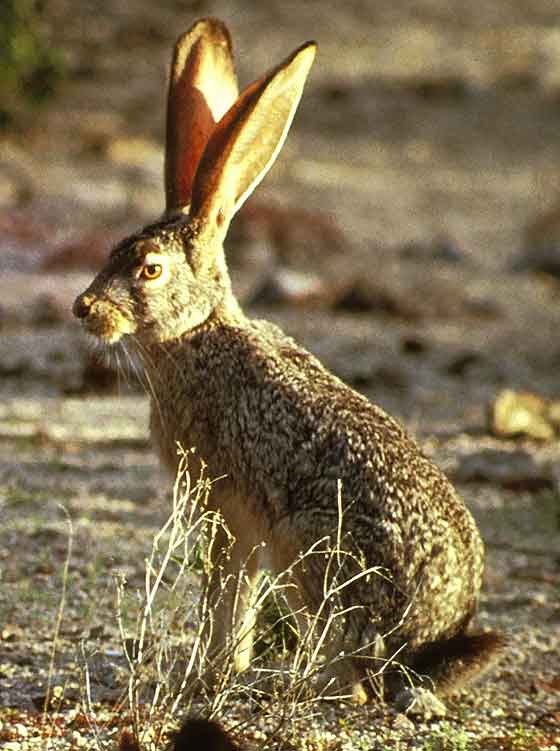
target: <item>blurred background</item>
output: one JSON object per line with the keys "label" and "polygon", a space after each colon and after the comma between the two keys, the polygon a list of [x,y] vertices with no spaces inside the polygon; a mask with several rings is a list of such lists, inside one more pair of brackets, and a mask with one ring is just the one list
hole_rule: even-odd
{"label": "blurred background", "polygon": [[[235,288],[248,314],[276,321],[347,382],[403,420],[458,487],[480,525],[489,553],[478,623],[506,632],[513,642],[501,669],[449,717],[459,731],[472,726],[481,739],[472,748],[550,748],[558,746],[560,453],[560,0],[228,0],[0,0],[0,575],[0,707],[28,708],[29,719],[5,719],[0,740],[34,727],[37,706],[53,734],[43,687],[51,677],[54,614],[59,611],[69,518],[76,529],[55,685],[65,687],[66,709],[84,695],[74,653],[85,637],[88,653],[93,697],[112,707],[123,685],[113,659],[120,643],[114,601],[114,572],[123,571],[132,592],[145,586],[144,560],[170,504],[148,437],[148,403],[132,374],[118,370],[118,354],[103,359],[91,349],[71,313],[72,300],[88,285],[116,240],[159,216],[163,208],[162,171],[167,68],[175,38],[199,17],[211,14],[223,19],[231,30],[241,84],[249,83],[309,38],[318,41],[319,52],[290,133],[276,164],[231,225],[226,250]],[[395,734],[425,748],[471,748],[468,738],[450,743],[407,721]],[[383,709],[373,707],[351,720],[380,731]],[[68,715],[67,729],[77,747],[76,728],[101,727]],[[227,709],[227,726],[254,709],[244,698],[242,708]],[[335,739],[348,721],[329,714]]]}
{"label": "blurred background", "polygon": [[278,162],[232,226],[228,252],[236,289],[249,310],[274,318],[326,360],[343,377],[408,419],[421,410],[438,417],[480,420],[491,397],[505,386],[554,396],[558,391],[560,291],[560,1],[502,0],[465,4],[459,0],[369,0],[286,2],[166,0],[3,0],[0,16],[0,268],[3,280],[0,319],[3,335],[2,377],[7,393],[29,386],[51,394],[113,390],[116,377],[90,358],[69,312],[70,304],[119,238],[162,211],[161,181],[167,68],[173,40],[198,17],[210,14],[224,19],[232,31],[240,82],[246,84],[310,37],[318,41],[319,53],[291,133]]}

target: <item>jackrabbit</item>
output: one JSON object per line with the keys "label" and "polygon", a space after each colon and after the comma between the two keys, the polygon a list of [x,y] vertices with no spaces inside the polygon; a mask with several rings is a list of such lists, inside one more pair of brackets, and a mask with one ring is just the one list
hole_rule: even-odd
{"label": "jackrabbit", "polygon": [[[249,565],[240,596],[246,610],[233,614],[233,592],[212,637],[217,651],[234,632],[241,634],[235,660],[240,671],[250,663],[253,618],[251,591],[262,566],[279,573],[293,566],[292,609],[314,614],[321,607],[327,557],[309,554],[295,567],[293,562],[321,538],[344,537],[346,581],[339,600],[346,614],[329,650],[338,657],[337,678],[360,702],[368,696],[368,672],[381,646],[415,671],[427,674],[440,691],[453,691],[489,666],[502,649],[503,638],[495,633],[467,633],[481,587],[483,547],[475,521],[449,482],[393,418],[332,375],[319,361],[271,323],[246,318],[232,292],[222,243],[231,219],[270,168],[284,142],[315,54],[315,44],[305,43],[278,66],[238,94],[229,34],[223,23],[211,18],[197,21],[175,46],[169,87],[165,171],[166,210],[163,218],[120,242],[88,289],[76,299],[73,310],[87,331],[105,343],[129,342],[143,359],[151,388],[151,434],[164,464],[174,473],[178,465],[177,442],[196,449],[207,463],[210,477],[224,477],[215,486],[209,502],[219,509],[235,542],[226,560],[220,561],[221,576]],[[213,555],[226,545],[225,533]]]}

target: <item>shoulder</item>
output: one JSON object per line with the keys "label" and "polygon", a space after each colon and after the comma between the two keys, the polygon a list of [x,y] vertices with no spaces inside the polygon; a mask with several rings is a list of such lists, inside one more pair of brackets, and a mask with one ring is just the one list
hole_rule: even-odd
{"label": "shoulder", "polygon": [[213,328],[212,332],[205,332],[199,346],[206,351],[212,350],[219,355],[221,360],[230,359],[241,367],[251,369],[296,372],[311,369],[330,375],[328,371],[318,359],[276,325],[266,320],[255,319],[243,321],[239,324],[223,324]]}

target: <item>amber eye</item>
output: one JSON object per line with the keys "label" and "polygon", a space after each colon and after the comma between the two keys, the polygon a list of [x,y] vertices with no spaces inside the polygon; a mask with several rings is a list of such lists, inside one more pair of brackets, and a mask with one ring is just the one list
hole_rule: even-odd
{"label": "amber eye", "polygon": [[141,268],[140,276],[144,279],[150,281],[154,280],[160,277],[162,273],[163,269],[162,264],[146,264]]}

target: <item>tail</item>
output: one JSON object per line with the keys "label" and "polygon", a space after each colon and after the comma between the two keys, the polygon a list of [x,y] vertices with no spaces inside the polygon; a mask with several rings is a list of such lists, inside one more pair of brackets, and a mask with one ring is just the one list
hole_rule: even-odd
{"label": "tail", "polygon": [[241,751],[239,747],[220,725],[216,722],[198,718],[188,718],[183,724],[179,730],[175,733],[168,751]]}
{"label": "tail", "polygon": [[472,633],[460,632],[452,637],[428,643],[420,647],[412,656],[408,664],[417,674],[428,677],[434,684],[438,693],[449,694],[477,681],[497,664],[507,645],[507,638],[497,631]]}

